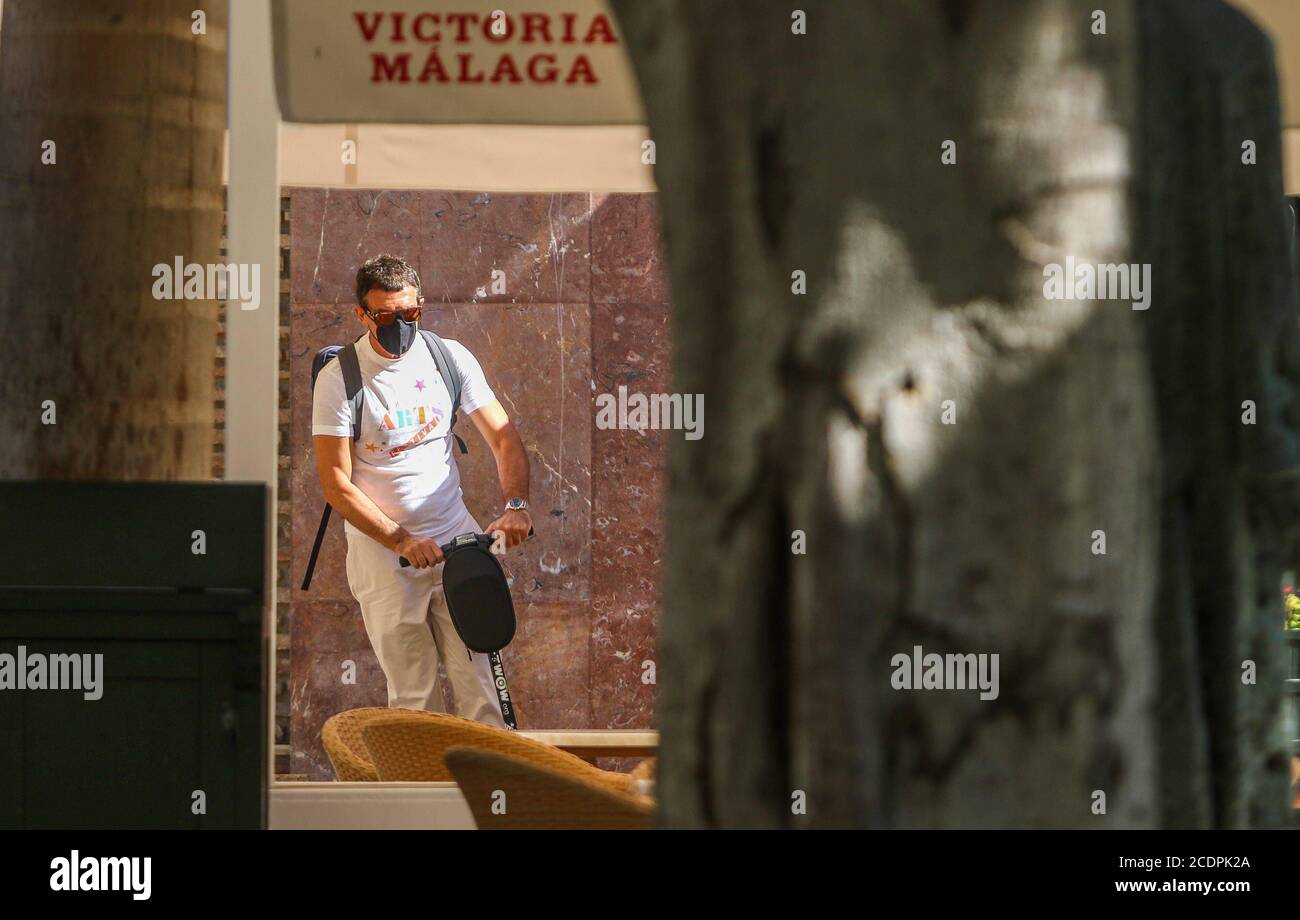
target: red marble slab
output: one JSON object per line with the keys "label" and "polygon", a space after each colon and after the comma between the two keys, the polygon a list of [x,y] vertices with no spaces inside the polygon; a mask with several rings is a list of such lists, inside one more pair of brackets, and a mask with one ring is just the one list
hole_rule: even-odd
{"label": "red marble slab", "polygon": [[[486,192],[426,191],[420,193],[422,280],[428,302],[537,302],[556,303],[588,301],[590,289],[589,193],[521,194]],[[504,294],[492,290],[493,270],[503,272]]]}
{"label": "red marble slab", "polygon": [[[295,302],[353,303],[355,296],[355,273],[363,261],[385,251],[403,257],[418,270],[428,302],[548,302],[587,301],[590,292],[589,193],[566,193],[550,195],[451,191],[289,188],[292,242],[291,299]],[[494,290],[494,269],[503,272],[504,292]]]}
{"label": "red marble slab", "polygon": [[[494,392],[519,431],[529,455],[531,476],[530,503],[537,536],[508,555],[507,566],[516,580],[514,591],[517,601],[584,603],[590,599],[590,418],[591,341],[589,309],[585,304],[456,304],[425,311],[422,324],[444,337],[461,342],[477,357]],[[470,419],[464,417],[457,427],[471,452],[458,458],[467,505],[484,528],[502,511],[502,495],[494,458]]]}
{"label": "red marble slab", "polygon": [[663,252],[656,195],[635,193],[592,194],[591,237],[591,302],[596,303],[667,303],[670,298]]}
{"label": "red marble slab", "polygon": [[289,188],[291,244],[290,277],[290,303],[335,303],[351,305],[355,303],[355,275],[362,262],[381,253],[392,253],[410,262],[424,279],[421,248],[421,192],[365,189],[311,189]]}
{"label": "red marble slab", "polygon": [[[290,653],[291,736],[292,740],[291,772],[306,775],[315,780],[333,779],[333,772],[320,740],[321,726],[334,713],[362,707],[385,706],[387,702],[386,681],[371,648],[358,607],[353,601],[299,601],[295,606],[295,620]],[[355,664],[355,684],[344,683],[346,662]]]}
{"label": "red marble slab", "polygon": [[518,630],[515,639],[502,655],[512,695],[517,707],[519,728],[536,730],[588,727],[592,724],[589,678],[589,612],[586,604],[522,603],[517,603]]}
{"label": "red marble slab", "polygon": [[[647,662],[654,662],[660,599],[663,517],[667,480],[667,437],[682,437],[681,431],[597,430],[592,412],[592,555],[591,672],[593,726],[608,728],[653,728],[655,685],[647,682]],[[669,392],[671,385],[670,341],[667,305],[598,305],[592,306],[593,394],[616,393],[620,384],[632,392]]]}

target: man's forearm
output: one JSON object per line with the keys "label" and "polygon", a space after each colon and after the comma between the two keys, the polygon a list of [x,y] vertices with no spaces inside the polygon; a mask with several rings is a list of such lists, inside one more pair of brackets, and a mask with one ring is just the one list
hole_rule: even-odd
{"label": "man's forearm", "polygon": [[391,549],[403,532],[403,528],[384,514],[365,493],[349,481],[340,481],[327,492],[326,498],[334,509],[356,528],[382,545]]}
{"label": "man's forearm", "polygon": [[528,500],[530,474],[528,458],[521,440],[517,432],[512,427],[503,441],[499,450],[495,452],[499,478],[504,500],[516,497]]}

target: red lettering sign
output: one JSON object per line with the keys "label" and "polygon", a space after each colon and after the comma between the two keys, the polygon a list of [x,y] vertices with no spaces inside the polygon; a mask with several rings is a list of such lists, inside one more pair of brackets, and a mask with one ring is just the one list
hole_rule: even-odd
{"label": "red lettering sign", "polygon": [[[612,23],[604,13],[596,13],[583,22],[577,13],[525,13],[512,15],[500,10],[487,15],[469,12],[419,13],[408,19],[406,12],[353,12],[353,17],[364,43],[372,46],[378,39],[400,46],[412,41],[430,46],[422,61],[408,49],[371,50],[370,82],[375,83],[536,84],[595,85],[600,82],[588,55],[581,52],[571,57],[542,49],[546,46],[619,44]],[[479,38],[501,49],[458,52],[445,59],[438,48],[444,41],[463,45]],[[543,46],[525,51],[522,45]],[[419,68],[413,77],[413,65]]]}

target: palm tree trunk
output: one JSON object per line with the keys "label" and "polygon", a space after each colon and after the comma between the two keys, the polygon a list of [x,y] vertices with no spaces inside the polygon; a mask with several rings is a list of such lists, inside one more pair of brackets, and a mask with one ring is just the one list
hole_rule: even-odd
{"label": "palm tree trunk", "polygon": [[218,262],[223,208],[221,163],[225,108],[225,2],[205,3],[206,35],[191,32],[194,4],[170,0],[117,0],[92,4],[70,0],[5,0],[0,33],[0,247],[0,363],[5,379],[5,398],[0,404],[0,475],[10,478],[134,479],[201,479],[210,477],[214,425],[213,388],[218,304],[213,300],[155,300],[152,294],[156,264]]}

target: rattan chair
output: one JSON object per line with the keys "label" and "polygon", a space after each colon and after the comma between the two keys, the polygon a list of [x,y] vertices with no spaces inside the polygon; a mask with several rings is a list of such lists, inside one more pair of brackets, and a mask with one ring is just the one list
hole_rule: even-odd
{"label": "rattan chair", "polygon": [[361,728],[369,719],[394,711],[384,707],[368,707],[350,710],[335,714],[325,722],[321,732],[323,745],[338,781],[378,781],[378,775],[361,738]]}
{"label": "rattan chair", "polygon": [[480,830],[511,829],[551,829],[630,830],[649,829],[652,820],[654,802],[648,797],[618,790],[584,775],[562,771],[490,750],[455,746],[445,752],[445,760],[461,790]]}
{"label": "rattan chair", "polygon": [[366,721],[361,730],[362,740],[381,781],[453,781],[453,775],[444,761],[445,752],[454,746],[493,751],[505,754],[561,772],[583,777],[599,785],[623,791],[633,788],[633,779],[627,774],[602,770],[576,756],[551,745],[523,737],[513,732],[447,714],[397,710],[390,710]]}

